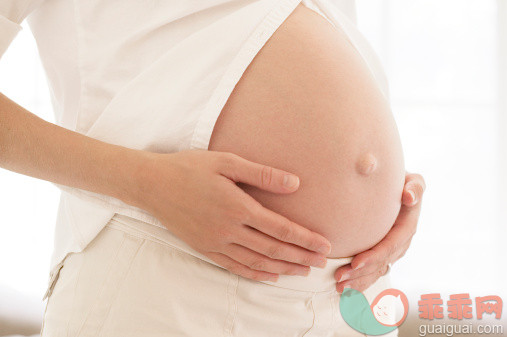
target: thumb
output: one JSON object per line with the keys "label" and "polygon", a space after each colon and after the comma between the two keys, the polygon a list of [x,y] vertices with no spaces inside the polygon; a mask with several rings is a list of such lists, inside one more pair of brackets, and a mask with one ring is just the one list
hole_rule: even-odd
{"label": "thumb", "polygon": [[406,176],[405,184],[402,197],[402,201],[405,206],[412,207],[420,203],[422,199],[426,186],[424,178],[419,174],[410,174],[409,172]]}
{"label": "thumb", "polygon": [[275,193],[290,193],[296,191],[299,187],[299,178],[294,174],[265,165],[252,162],[236,155],[232,155],[227,158],[228,164],[223,167],[220,173],[233,181],[248,184],[267,191]]}

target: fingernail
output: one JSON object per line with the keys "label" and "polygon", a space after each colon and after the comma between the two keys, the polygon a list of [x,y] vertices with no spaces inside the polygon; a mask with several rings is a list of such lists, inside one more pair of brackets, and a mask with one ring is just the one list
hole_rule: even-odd
{"label": "fingernail", "polygon": [[352,269],[357,270],[361,268],[364,267],[365,263],[363,262],[361,263],[354,268]]}
{"label": "fingernail", "polygon": [[408,192],[411,197],[412,201],[412,203],[416,201],[416,197],[414,191],[411,190]]}
{"label": "fingernail", "polygon": [[315,266],[319,268],[323,268],[325,267],[327,263],[327,259],[321,259],[323,260],[319,260],[317,264]]}
{"label": "fingernail", "polygon": [[305,269],[297,270],[297,271],[296,275],[303,276],[308,276],[310,272],[310,268]]}
{"label": "fingernail", "polygon": [[269,279],[269,281],[273,282],[277,282],[278,279],[278,275],[274,276],[271,276]]}
{"label": "fingernail", "polygon": [[339,281],[337,282],[341,282],[350,278],[350,275],[348,274],[343,274]]}
{"label": "fingernail", "polygon": [[347,289],[351,289],[350,285],[349,284],[345,284],[347,285],[344,285],[342,291],[342,295],[346,290]]}
{"label": "fingernail", "polygon": [[338,291],[338,293],[343,294],[343,293],[345,290],[346,289],[351,287],[349,286],[351,285],[348,284],[344,285],[341,291]]}
{"label": "fingernail", "polygon": [[330,253],[331,249],[331,247],[327,245],[323,245],[325,246],[321,246],[318,250],[318,252],[326,255]]}
{"label": "fingernail", "polygon": [[293,175],[285,175],[283,179],[283,183],[284,187],[289,189],[293,189],[299,185],[299,179],[297,176]]}

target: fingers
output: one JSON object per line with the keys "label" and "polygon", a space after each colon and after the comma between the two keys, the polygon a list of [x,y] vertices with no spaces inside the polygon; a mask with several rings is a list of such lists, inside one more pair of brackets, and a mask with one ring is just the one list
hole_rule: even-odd
{"label": "fingers", "polygon": [[264,255],[260,254],[240,245],[234,244],[230,244],[225,251],[229,257],[242,264],[250,268],[250,269],[264,271],[277,274],[307,276],[310,272],[310,267],[307,267],[279,260],[269,258]]}
{"label": "fingers", "polygon": [[388,268],[388,264],[396,261],[404,255],[409,248],[412,238],[416,232],[421,206],[421,201],[426,187],[425,182],[422,176],[418,174],[407,174],[402,197],[402,206],[394,225],[384,239],[371,249],[359,254],[352,260],[350,264],[338,268],[334,275],[337,282],[336,290],[341,293],[345,287],[350,287],[360,291],[363,291],[373,284],[380,276],[384,275]]}
{"label": "fingers", "polygon": [[295,223],[278,214],[277,213],[265,208],[261,208],[256,212],[256,216],[248,225],[278,240],[296,245],[306,249],[326,255],[330,253],[331,249],[331,244],[326,238],[319,234],[311,231],[306,228]]}
{"label": "fingers", "polygon": [[382,241],[372,248],[355,256],[351,263],[352,269],[357,270],[365,267],[368,265],[379,265],[391,263],[395,261],[394,259],[399,253],[399,251],[412,236],[411,232],[409,232],[402,226],[395,225]]}
{"label": "fingers", "polygon": [[382,241],[372,248],[355,256],[352,262],[352,268],[359,268],[367,264],[378,264],[382,261],[389,263],[395,262],[401,255],[405,253],[412,238],[416,233],[419,216],[421,209],[421,202],[419,202],[416,207],[410,207],[403,205],[402,206],[394,225]]}
{"label": "fingers", "polygon": [[236,182],[240,182],[257,187],[264,190],[275,193],[290,193],[296,191],[299,186],[299,178],[295,175],[285,171],[249,161],[239,156],[229,153],[223,153],[221,158],[220,173],[230,179]]}
{"label": "fingers", "polygon": [[426,185],[424,179],[421,175],[417,174],[407,174],[406,176],[404,189],[403,191],[402,200],[403,204],[410,207],[414,206],[419,203],[422,199],[423,194],[426,188]]}
{"label": "fingers", "polygon": [[362,292],[370,287],[374,283],[382,276],[386,274],[388,269],[387,265],[381,269],[379,269],[372,273],[364,275],[360,277],[341,282],[336,284],[336,288],[337,292],[342,293],[345,288],[351,288]]}
{"label": "fingers", "polygon": [[355,256],[351,263],[351,268],[354,270],[358,270],[370,266],[382,266],[394,262],[404,254],[408,248],[417,226],[418,214],[419,213],[417,209],[409,208],[405,208],[400,214],[395,224],[390,231],[384,238],[384,239],[372,248]]}
{"label": "fingers", "polygon": [[372,263],[368,264],[361,268],[357,269],[352,268],[351,264],[345,265],[337,269],[334,275],[335,279],[338,283],[356,279],[376,272],[380,270],[383,270],[388,263],[384,262],[385,263]]}
{"label": "fingers", "polygon": [[391,230],[391,231],[395,230],[395,233],[398,233],[400,237],[406,237],[407,240],[412,238],[416,231],[419,218],[421,210],[421,201],[419,201],[417,205],[411,207],[402,205],[399,213],[394,225]]}
{"label": "fingers", "polygon": [[[347,280],[356,278],[359,276],[359,272],[356,273],[354,269],[352,268],[351,264],[346,264],[346,265],[339,267],[335,272],[334,277],[337,282],[342,282]],[[362,267],[361,269],[358,270],[362,270]]]}
{"label": "fingers", "polygon": [[396,261],[405,254],[417,229],[417,225],[421,208],[421,204],[422,196],[426,187],[424,180],[419,174],[408,174],[406,178],[406,182],[403,194],[403,204],[393,227],[383,240],[372,248],[355,256],[349,265],[343,266],[337,269],[335,273],[335,278],[339,284],[343,285],[344,283],[361,281],[364,287],[368,279],[372,283],[377,280],[370,275],[382,275],[381,271],[385,269],[388,264]]}
{"label": "fingers", "polygon": [[277,240],[249,226],[245,226],[245,232],[240,235],[237,240],[236,243],[263,255],[268,258],[290,262],[295,266],[313,266],[323,268],[326,264],[327,260],[323,254],[316,253],[294,245]]}
{"label": "fingers", "polygon": [[232,273],[243,277],[257,281],[270,281],[275,282],[279,279],[277,274],[262,271],[254,270],[236,261],[225,255],[220,253],[211,252],[206,254],[209,258],[218,264],[222,266],[228,270]]}
{"label": "fingers", "polygon": [[411,244],[412,238],[411,238],[403,245],[401,247],[398,254],[392,259],[393,263],[396,261],[397,261],[403,257],[406,253]]}
{"label": "fingers", "polygon": [[[385,270],[386,266],[390,263],[386,260],[373,260],[372,262],[365,265],[359,268],[354,269],[352,264],[347,264],[338,268],[335,272],[334,277],[338,283],[356,279],[379,271]],[[392,261],[396,261],[404,255],[408,249],[410,245],[410,240],[400,248],[400,251]]]}

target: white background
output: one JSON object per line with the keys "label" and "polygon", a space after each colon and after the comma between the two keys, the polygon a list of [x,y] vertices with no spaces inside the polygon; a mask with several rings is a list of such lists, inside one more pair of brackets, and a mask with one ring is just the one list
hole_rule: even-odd
{"label": "white background", "polygon": [[507,130],[507,121],[503,101],[507,95],[507,88],[503,87],[506,62],[499,62],[506,47],[507,41],[499,10],[504,10],[505,1],[483,0],[358,0],[359,27],[374,46],[382,60],[390,81],[392,105],[403,142],[407,169],[422,173],[428,184],[418,231],[406,256],[395,265],[393,277],[397,287],[415,296],[430,292],[453,293],[468,292],[473,296],[505,293],[507,283],[506,272],[507,249],[505,209],[507,205],[505,197],[505,177],[507,173],[504,160],[507,149],[507,144],[502,136]]}
{"label": "white background", "polygon": [[[428,186],[418,232],[407,255],[394,266],[393,277],[396,287],[404,291],[412,301],[422,294],[431,292],[450,293],[468,292],[473,296],[505,294],[507,249],[505,212],[507,188],[506,180],[507,126],[507,31],[497,9],[505,7],[504,0],[358,0],[359,26],[378,52],[390,80],[392,104],[403,142],[407,169],[424,175]],[[19,175],[0,169],[0,287],[10,287],[35,298],[42,298],[47,282],[49,262],[52,250],[53,232],[59,193],[52,184]],[[0,62],[0,91],[32,112],[49,121],[54,121],[48,91],[33,39],[26,24]]]}

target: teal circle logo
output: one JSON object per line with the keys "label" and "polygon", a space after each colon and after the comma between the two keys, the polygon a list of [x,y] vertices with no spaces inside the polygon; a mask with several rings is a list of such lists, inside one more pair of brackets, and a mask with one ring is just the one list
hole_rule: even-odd
{"label": "teal circle logo", "polygon": [[392,288],[384,290],[374,299],[371,305],[362,293],[352,288],[346,288],[342,294],[340,300],[340,312],[345,322],[354,329],[364,334],[377,336],[385,334],[393,331],[404,322],[408,313],[408,300],[405,294],[399,290]]}

